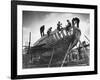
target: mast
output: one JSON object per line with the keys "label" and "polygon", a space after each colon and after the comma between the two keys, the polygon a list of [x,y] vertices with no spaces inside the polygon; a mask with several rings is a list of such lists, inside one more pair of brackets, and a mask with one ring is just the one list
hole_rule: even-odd
{"label": "mast", "polygon": [[28,55],[30,53],[30,49],[31,39],[31,31],[29,34],[29,40],[28,51]]}

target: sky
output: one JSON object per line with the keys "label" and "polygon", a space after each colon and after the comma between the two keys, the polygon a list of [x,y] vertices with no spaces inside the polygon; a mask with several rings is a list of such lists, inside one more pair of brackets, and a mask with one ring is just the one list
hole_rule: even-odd
{"label": "sky", "polygon": [[63,27],[66,27],[64,26],[68,24],[67,23],[66,20],[70,20],[71,22],[72,18],[77,17],[81,20],[80,21],[79,27],[81,31],[82,34],[80,40],[82,41],[87,39],[83,36],[86,35],[89,39],[90,35],[90,15],[85,13],[75,13],[59,12],[51,12],[35,11],[23,11],[22,28],[23,26],[23,45],[28,45],[29,38],[29,34],[31,31],[31,45],[32,45],[41,37],[40,32],[40,27],[43,25],[45,25],[45,35],[47,32],[48,28],[52,27],[52,31],[56,29],[57,28],[57,24],[59,20],[61,22]]}

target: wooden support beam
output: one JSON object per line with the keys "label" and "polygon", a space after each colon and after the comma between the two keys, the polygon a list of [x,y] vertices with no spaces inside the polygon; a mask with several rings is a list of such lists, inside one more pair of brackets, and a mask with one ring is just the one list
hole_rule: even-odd
{"label": "wooden support beam", "polygon": [[58,38],[55,32],[54,36],[55,34],[56,40],[58,40]]}
{"label": "wooden support beam", "polygon": [[61,38],[61,32],[59,31],[58,30],[58,35],[61,40],[62,36]]}
{"label": "wooden support beam", "polygon": [[54,52],[54,47],[53,49],[50,60],[48,66],[49,68],[50,66],[53,58]]}
{"label": "wooden support beam", "polygon": [[71,42],[66,53],[61,65],[62,68],[64,64],[69,52],[72,45]]}
{"label": "wooden support beam", "polygon": [[57,39],[61,39],[60,38],[58,34],[58,32],[56,33]]}
{"label": "wooden support beam", "polygon": [[61,31],[61,35],[62,34],[64,38],[65,36],[65,35],[62,29]]}

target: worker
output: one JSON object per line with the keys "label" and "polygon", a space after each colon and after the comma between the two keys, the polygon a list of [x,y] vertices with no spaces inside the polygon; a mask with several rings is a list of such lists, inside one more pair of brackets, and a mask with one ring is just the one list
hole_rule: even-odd
{"label": "worker", "polygon": [[47,33],[49,37],[52,30],[52,27],[50,27],[47,32]]}
{"label": "worker", "polygon": [[43,25],[40,27],[40,31],[41,37],[45,35],[44,34],[45,25]]}
{"label": "worker", "polygon": [[62,25],[61,27],[62,23],[59,21],[58,20],[57,29],[59,31],[61,31]]}
{"label": "worker", "polygon": [[75,24],[75,18],[73,18],[72,21],[72,25],[74,28]]}
{"label": "worker", "polygon": [[69,31],[71,26],[71,23],[68,19],[67,21],[66,30]]}

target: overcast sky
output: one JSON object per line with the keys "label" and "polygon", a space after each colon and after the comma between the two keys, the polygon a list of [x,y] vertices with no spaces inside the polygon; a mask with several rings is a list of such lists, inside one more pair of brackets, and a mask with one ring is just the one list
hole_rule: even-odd
{"label": "overcast sky", "polygon": [[23,44],[26,45],[28,44],[29,37],[29,33],[30,31],[32,35],[31,36],[31,45],[32,45],[41,37],[40,34],[40,27],[43,25],[45,25],[45,34],[50,26],[51,28],[52,26],[52,30],[55,30],[57,27],[57,22],[60,21],[61,21],[61,22],[64,28],[66,24],[67,25],[66,19],[67,20],[68,18],[71,22],[72,18],[77,17],[80,19],[80,26],[79,24],[82,33],[81,37],[81,41],[86,40],[84,36],[85,34],[89,39],[90,33],[90,18],[89,14],[76,13],[72,13],[56,12],[48,12],[32,11],[23,11],[23,22],[22,20],[23,24],[22,22],[23,32]]}

